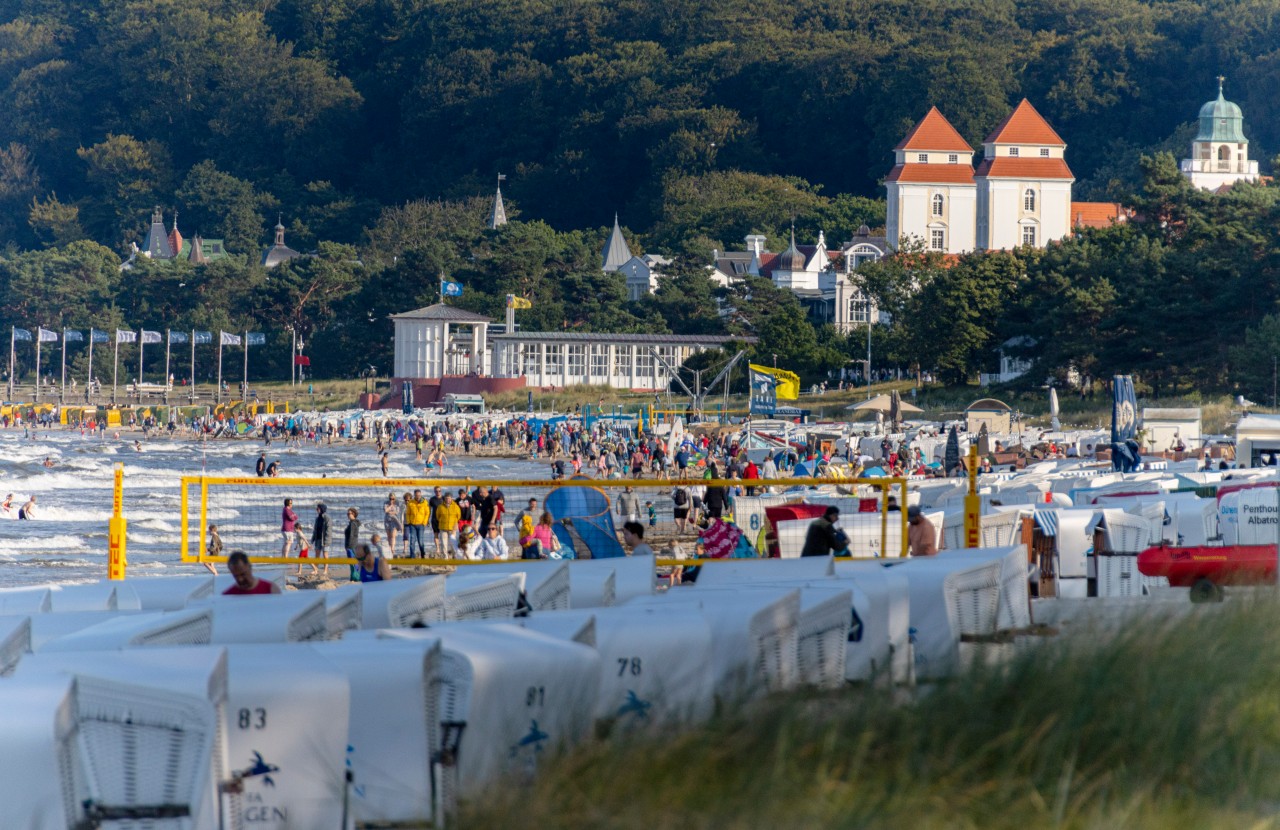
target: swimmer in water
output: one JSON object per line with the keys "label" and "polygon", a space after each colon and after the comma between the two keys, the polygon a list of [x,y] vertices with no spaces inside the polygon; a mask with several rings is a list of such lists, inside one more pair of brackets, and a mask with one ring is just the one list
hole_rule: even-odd
{"label": "swimmer in water", "polygon": [[0,509],[6,517],[13,517],[13,512],[14,508],[13,501],[13,494],[11,493],[4,498],[3,502],[0,502]]}
{"label": "swimmer in water", "polygon": [[35,518],[34,513],[36,505],[36,496],[32,495],[28,501],[18,510],[18,520],[30,520]]}
{"label": "swimmer in water", "polygon": [[135,440],[134,447],[135,451],[141,452],[142,450],[142,445],[141,447],[140,441]]}
{"label": "swimmer in water", "polygon": [[49,468],[55,466],[55,462],[53,461],[51,457],[46,457],[42,463],[44,467]]}

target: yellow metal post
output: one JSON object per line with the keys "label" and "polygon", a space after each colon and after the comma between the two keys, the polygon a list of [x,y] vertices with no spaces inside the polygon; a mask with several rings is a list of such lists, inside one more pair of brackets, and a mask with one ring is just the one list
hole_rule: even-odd
{"label": "yellow metal post", "polygon": [[127,562],[126,555],[126,530],[127,522],[123,515],[123,463],[117,463],[114,470],[113,511],[109,524],[108,580],[121,580],[125,578]]}
{"label": "yellow metal post", "polygon": [[966,458],[966,464],[968,476],[968,491],[964,500],[965,522],[965,548],[976,548],[981,546],[981,511],[980,500],[977,490],[977,479],[979,463],[978,458],[978,449],[976,445],[971,445]]}

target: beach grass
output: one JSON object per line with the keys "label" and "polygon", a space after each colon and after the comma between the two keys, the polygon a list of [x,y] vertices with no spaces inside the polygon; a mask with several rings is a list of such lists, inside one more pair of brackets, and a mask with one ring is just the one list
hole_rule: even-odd
{"label": "beach grass", "polygon": [[660,723],[651,734],[593,742],[544,766],[534,783],[492,788],[483,801],[465,806],[460,827],[659,828],[1256,828],[1280,827],[1280,605],[1268,599],[1200,609],[1178,621],[1137,623],[1118,636],[1075,634],[1027,651],[1001,668],[976,668],[904,702],[883,688],[851,687],[836,693],[794,693],[723,712],[707,725],[686,730]]}

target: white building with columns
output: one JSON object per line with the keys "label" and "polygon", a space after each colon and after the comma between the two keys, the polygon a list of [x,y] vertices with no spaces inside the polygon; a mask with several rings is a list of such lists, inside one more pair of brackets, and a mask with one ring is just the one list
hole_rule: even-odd
{"label": "white building with columns", "polygon": [[1195,187],[1213,190],[1229,187],[1239,181],[1254,181],[1258,179],[1258,162],[1249,158],[1248,141],[1243,132],[1243,119],[1240,107],[1224,98],[1223,89],[1224,78],[1220,76],[1217,98],[1204,104],[1199,113],[1199,128],[1191,147],[1191,158],[1182,160],[1179,168]]}
{"label": "white building with columns", "polygon": [[590,384],[637,391],[655,391],[667,389],[673,377],[668,367],[677,369],[691,356],[703,351],[721,348],[731,342],[754,342],[754,338],[736,338],[694,335],[590,333],[578,332],[522,332],[495,335],[491,338],[493,374],[498,377],[524,377],[528,386],[561,388],[574,385]]}
{"label": "white building with columns", "polygon": [[487,335],[491,318],[440,303],[392,316],[394,327],[394,345],[393,378],[437,379],[447,375],[486,374]]}

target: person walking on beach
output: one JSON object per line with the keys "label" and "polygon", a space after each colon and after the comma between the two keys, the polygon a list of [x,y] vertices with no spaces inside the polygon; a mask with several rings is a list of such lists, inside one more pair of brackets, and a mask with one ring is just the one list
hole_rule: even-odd
{"label": "person walking on beach", "polygon": [[397,501],[395,493],[391,491],[384,506],[384,530],[387,535],[389,546],[393,556],[396,550],[396,536],[403,531],[403,519],[401,513],[401,507]]}
{"label": "person walking on beach", "polygon": [[624,491],[618,498],[618,514],[625,517],[625,521],[638,522],[640,517],[640,500],[637,494],[633,493],[633,487],[627,486]]}
{"label": "person walking on beach", "polygon": [[[434,514],[437,529],[435,538],[437,554],[441,553],[442,546],[444,556],[451,556],[457,546],[457,529],[460,516],[460,509],[450,493],[446,493]],[[494,523],[491,527],[498,526]]]}
{"label": "person walking on beach", "polygon": [[813,520],[808,527],[804,544],[801,553],[801,557],[817,556],[825,556],[835,551],[845,548],[843,535],[836,526],[840,512],[838,507],[828,506],[821,517]]}
{"label": "person walking on beach", "polygon": [[265,477],[266,473],[265,472],[267,464],[265,457],[265,453],[261,453],[256,463],[255,467],[256,473],[258,477]]}
{"label": "person walking on beach", "polygon": [[408,557],[418,556],[425,559],[425,536],[426,526],[429,520],[430,510],[426,500],[422,497],[421,490],[415,489],[413,493],[413,497],[406,501],[404,522],[408,548]]}
{"label": "person walking on beach", "polygon": [[[331,530],[330,521],[327,515],[327,506],[323,503],[318,503],[316,507],[317,514],[312,534],[311,549],[314,553],[316,558],[327,558],[331,536]],[[319,573],[316,565],[312,563],[312,574]],[[329,573],[327,562],[325,568],[325,574]]]}
{"label": "person walking on beach", "polygon": [[287,558],[291,550],[298,520],[298,516],[292,509],[293,500],[287,497],[283,502],[281,532],[283,538],[281,556]]}
{"label": "person walking on beach", "polygon": [[937,532],[935,527],[929,519],[922,515],[920,508],[916,504],[907,508],[908,526],[908,543],[909,555],[913,557],[938,555],[937,541]]}
{"label": "person walking on beach", "polygon": [[253,575],[252,565],[246,553],[240,550],[235,550],[229,556],[227,562],[227,570],[235,580],[235,584],[224,591],[222,595],[233,596],[280,594],[280,588],[275,583],[259,579]]}
{"label": "person walking on beach", "polygon": [[380,465],[383,478],[389,477],[388,469],[389,467],[389,462],[388,453],[384,451],[381,455]]}
{"label": "person walking on beach", "polygon": [[359,513],[358,508],[352,507],[347,510],[348,524],[344,530],[344,544],[346,556],[355,558],[356,554],[356,549],[359,543],[359,532],[362,524],[358,518]]}

